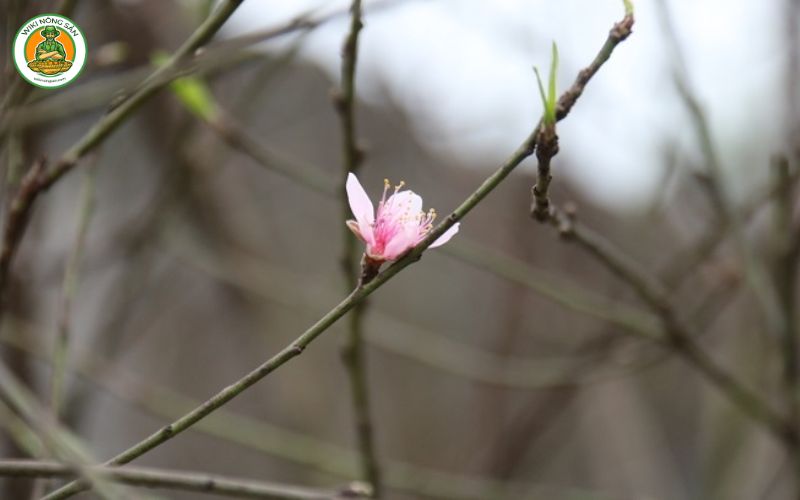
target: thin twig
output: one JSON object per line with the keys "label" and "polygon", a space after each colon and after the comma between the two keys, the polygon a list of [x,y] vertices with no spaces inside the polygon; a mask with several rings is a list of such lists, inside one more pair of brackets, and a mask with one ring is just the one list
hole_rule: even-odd
{"label": "thin twig", "polygon": [[764,319],[768,330],[776,334],[786,329],[784,318],[780,310],[780,299],[770,280],[766,267],[756,259],[746,240],[743,225],[726,194],[723,166],[713,139],[707,115],[700,101],[693,91],[689,82],[688,69],[679,43],[670,11],[665,0],[659,0],[658,5],[661,12],[660,18],[672,50],[675,64],[674,78],[678,93],[687,109],[699,141],[708,172],[707,178],[701,178],[717,217],[718,223],[731,233],[735,248],[743,267],[746,280],[755,297]]}
{"label": "thin twig", "polygon": [[[589,66],[580,71],[575,81],[559,98],[556,107],[556,122],[565,118],[584,91],[588,83],[610,57],[617,45],[626,39],[632,32],[632,28],[635,21],[633,13],[626,8],[626,13],[623,19],[613,26],[603,46]],[[558,137],[555,130],[555,123],[546,124],[541,120],[538,127],[537,148],[538,170],[539,176],[536,184],[532,189],[531,216],[541,221],[547,220],[550,207],[548,192],[551,180],[550,169],[550,160],[558,151]]]}
{"label": "thin twig", "polygon": [[605,322],[620,328],[630,335],[641,338],[650,339],[658,338],[661,333],[657,318],[651,314],[636,307],[616,302],[612,302],[561,276],[555,276],[534,267],[524,261],[504,254],[487,246],[472,242],[463,236],[442,248],[441,251],[457,259],[493,273],[499,277],[526,288],[568,309]]}
{"label": "thin twig", "polygon": [[10,266],[38,195],[47,189],[59,179],[77,165],[78,161],[100,144],[126,120],[130,117],[137,108],[167,84],[162,76],[169,74],[210,40],[241,3],[243,0],[227,0],[220,4],[217,8],[170,58],[165,64],[154,71],[135,93],[107,113],[77,142],[62,155],[52,168],[47,169],[43,160],[36,161],[22,181],[17,193],[11,200],[5,223],[4,234],[0,254],[0,318],[2,313]]}
{"label": "thin twig", "polygon": [[[410,265],[418,261],[429,246],[466,215],[491,192],[523,161],[533,154],[540,128],[538,124],[512,155],[448,216],[402,258],[381,272],[371,281],[357,288],[341,302],[295,340],[274,356],[185,415],[109,460],[106,465],[123,465],[171,439],[230,401],[260,380],[303,352],[307,346],[357,304]],[[590,79],[608,58],[613,50],[630,32],[634,21],[632,14],[627,13],[623,20],[615,25],[608,38],[590,67],[580,73],[575,83],[559,100],[557,114],[562,119],[567,115]],[[44,500],[53,500],[67,498],[86,489],[87,485],[80,481],[75,481],[47,496]]]}
{"label": "thin twig", "polygon": [[682,322],[676,313],[666,290],[628,256],[624,254],[599,234],[578,223],[573,214],[567,213],[554,207],[551,213],[550,222],[557,227],[561,235],[566,241],[573,242],[592,255],[613,273],[629,285],[646,304],[661,318],[665,333],[661,340],[665,346],[680,355],[700,372],[734,404],[747,415],[770,431],[781,443],[794,443],[799,439],[796,431],[788,425],[785,418],[770,407],[763,399],[747,388],[721,367],[695,343],[698,333]]}
{"label": "thin twig", "polygon": [[[111,481],[138,487],[169,489],[228,496],[227,497],[269,500],[342,500],[350,498],[367,498],[363,485],[356,483],[337,490],[324,490],[239,478],[193,472],[179,471],[140,467],[115,468],[96,466],[89,468],[95,475]],[[0,460],[0,476],[13,477],[36,477],[65,478],[74,477],[75,472],[73,467],[57,462],[26,460]]]}
{"label": "thin twig", "polygon": [[[19,103],[24,103],[35,88],[33,85],[26,84],[22,79],[16,78],[12,82],[6,91],[0,106],[0,116],[5,116],[8,110]],[[60,15],[68,17],[71,16],[76,4],[76,0],[62,0],[56,11]]]}
{"label": "thin twig", "polygon": [[[649,337],[657,335],[659,326],[656,318],[631,306],[609,302],[579,286],[570,283],[562,277],[551,276],[521,260],[512,258],[485,245],[470,241],[461,235],[457,240],[441,248],[440,251],[476,268],[485,270],[505,279],[510,280],[571,310],[618,325],[633,335]],[[286,177],[325,196],[336,197],[339,187],[318,167],[298,161],[272,149],[235,121],[224,109],[217,106],[217,114],[207,123],[228,145],[251,158],[256,164]]]}
{"label": "thin twig", "polygon": [[[785,419],[764,401],[716,364],[695,342],[696,334],[679,319],[671,303],[669,295],[664,287],[633,261],[601,236],[578,223],[572,210],[565,211],[551,205],[548,214],[538,213],[535,201],[530,214],[538,220],[548,222],[555,226],[565,240],[574,242],[596,258],[612,272],[630,285],[639,296],[661,319],[665,332],[662,341],[694,366],[735,404],[749,416],[769,430],[783,443],[797,443],[799,437],[795,430],[787,425]],[[626,17],[628,24],[624,20],[612,29],[605,46],[609,50],[600,52],[594,63],[581,72],[578,81],[559,101],[559,109],[563,105],[568,111],[571,95],[579,96],[583,89],[579,82],[586,82],[594,74],[613,48],[630,33],[633,17],[630,12]],[[552,148],[552,142],[540,151],[537,144],[537,158],[549,164],[552,156],[558,152],[557,147]]]}
{"label": "thin twig", "polygon": [[[350,313],[347,324],[348,334],[342,347],[342,358],[347,372],[351,393],[357,445],[361,460],[361,477],[372,485],[374,498],[380,498],[382,493],[380,469],[376,455],[373,433],[373,424],[370,414],[370,403],[364,340],[363,318],[368,301],[361,301]],[[356,70],[358,58],[359,33],[363,27],[361,0],[353,0],[350,7],[351,16],[349,31],[343,44],[341,70],[341,90],[333,93],[334,105],[341,122],[342,138],[342,173],[339,191],[343,221],[350,218],[348,198],[344,185],[349,173],[358,173],[363,163],[364,153],[357,143],[355,102],[356,98]],[[341,264],[347,291],[358,286],[360,254],[356,241],[347,226],[343,225],[343,245]]]}
{"label": "thin twig", "polygon": [[38,159],[31,167],[21,180],[16,192],[10,199],[6,212],[2,242],[0,246],[0,319],[4,310],[5,300],[5,292],[8,282],[10,265],[14,257],[29,220],[31,209],[38,194],[45,171],[45,163],[43,159]]}
{"label": "thin twig", "polygon": [[88,232],[89,222],[93,212],[94,200],[95,166],[86,170],[83,188],[81,195],[81,204],[78,215],[78,224],[74,242],[65,270],[62,284],[61,297],[61,310],[57,328],[54,352],[54,364],[51,380],[51,409],[56,420],[58,420],[63,396],[63,391],[70,334],[70,326],[72,314],[72,303],[77,291],[79,271]]}
{"label": "thin twig", "polygon": [[[5,221],[4,235],[0,248],[0,317],[2,317],[10,267],[37,197],[77,165],[78,161],[101,143],[142,104],[174,80],[205,67],[214,66],[213,62],[230,63],[231,50],[244,48],[253,44],[298,31],[309,31],[332,19],[342,15],[347,11],[337,11],[315,18],[305,14],[276,27],[231,39],[215,45],[204,54],[199,50],[216,32],[243,0],[228,0],[215,10],[166,63],[150,74],[134,93],[120,102],[115,102],[111,110],[105,115],[48,170],[43,160],[36,161],[28,172],[29,182],[20,188],[10,202]],[[5,110],[0,127],[0,136],[9,125]],[[395,1],[386,1],[371,7],[374,9],[391,5]]]}
{"label": "thin twig", "polygon": [[[665,265],[663,271],[659,273],[665,286],[672,291],[677,290],[696,270],[702,263],[706,261],[725,240],[729,233],[725,226],[712,222],[707,225],[700,236],[685,249],[678,252],[671,256]],[[758,212],[772,200],[782,187],[778,183],[773,183],[761,192],[755,193],[740,208],[736,217],[741,221],[743,227],[753,219]]]}
{"label": "thin twig", "polygon": [[[795,237],[793,227],[794,196],[797,189],[797,172],[791,172],[788,158],[780,157],[775,160],[773,167],[776,183],[780,187],[775,200],[773,223],[773,237],[774,253],[772,269],[774,285],[779,301],[783,329],[779,333],[783,366],[782,375],[782,383],[785,403],[788,411],[789,425],[800,434],[800,364],[798,348],[798,332],[796,315],[797,291],[797,274],[800,263],[800,252],[794,242]],[[800,473],[800,443],[794,443],[795,448],[790,450],[796,474]],[[800,474],[794,479],[800,482]],[[800,484],[796,485],[800,492]]]}
{"label": "thin twig", "polygon": [[38,402],[25,386],[4,364],[0,363],[0,403],[18,416],[24,425],[17,426],[17,432],[10,435],[22,445],[33,442],[38,438],[51,455],[68,463],[72,471],[90,481],[104,499],[128,499],[128,495],[109,484],[104,479],[97,476],[88,467],[93,461],[79,440],[49,418],[49,414]]}
{"label": "thin twig", "polygon": [[[557,360],[535,360],[524,357],[504,356],[448,339],[434,332],[423,330],[417,325],[374,309],[370,316],[375,324],[381,324],[381,329],[370,329],[364,340],[372,346],[470,381],[504,387],[530,390],[547,388],[563,384],[566,372],[571,370],[572,363],[556,363]],[[224,285],[233,287],[255,297],[306,313],[317,313],[320,308],[313,303],[294,300],[307,295],[305,283],[311,283],[309,278],[272,267],[265,261],[251,257],[241,252],[233,252],[229,260],[233,265],[218,265],[198,250],[189,249],[177,243],[169,246],[170,254]],[[599,376],[591,380],[572,381],[575,385],[599,381],[606,378]],[[633,334],[645,335],[629,325],[622,323],[621,328],[630,328]],[[651,339],[659,336],[661,332],[644,330]],[[595,305],[600,317],[604,308],[613,306]],[[322,298],[334,295],[332,290],[328,293],[320,294]],[[635,315],[630,321],[636,326]]]}
{"label": "thin twig", "polygon": [[[194,53],[193,57],[180,61],[169,71],[165,71],[156,82],[162,87],[178,78],[191,74],[216,73],[263,55],[254,49],[253,45],[292,34],[305,34],[348,13],[348,9],[338,9],[325,14],[315,16],[308,12],[275,26],[228,38],[220,42],[210,43]],[[40,115],[49,113],[49,124],[54,119],[73,116],[75,112],[94,108],[102,104],[106,105],[110,97],[120,97],[120,88],[125,89],[134,86],[141,87],[142,83],[153,73],[152,66],[148,64],[130,70],[122,74],[91,81],[68,91],[34,102],[23,107],[10,108],[0,115],[0,138],[10,129],[22,129],[40,124],[45,120]],[[369,4],[368,12],[378,12],[401,2],[401,0],[383,0]],[[135,88],[128,92],[123,90],[122,96],[135,92]],[[114,99],[112,106],[118,105],[121,99]]]}
{"label": "thin twig", "polygon": [[[222,408],[197,424],[192,430],[257,452],[276,457],[330,475],[347,479],[353,477],[358,470],[356,454],[349,448],[330,443],[306,434],[276,426],[265,421]],[[493,478],[444,472],[393,459],[385,459],[385,484],[387,488],[408,493],[415,498],[438,498],[449,500],[519,499],[522,492],[534,491],[538,487],[531,483],[499,481]],[[200,403],[168,387],[156,385],[141,379],[137,374],[124,370],[120,365],[87,350],[81,364],[74,366],[75,370],[92,384],[125,403],[158,418],[174,419]],[[30,333],[37,329],[33,326],[9,318],[13,328],[0,336],[0,342],[46,362],[51,362],[49,355]],[[0,412],[0,422],[10,423],[11,419],[4,419],[5,415]]]}
{"label": "thin twig", "polygon": [[[105,465],[123,465],[171,439],[230,401],[260,380],[303,352],[308,345],[354,307],[358,302],[369,295],[409,265],[419,260],[424,250],[437,238],[466,214],[506,177],[522,160],[531,154],[533,137],[532,134],[507,162],[491,176],[461,205],[403,258],[376,276],[374,280],[356,289],[341,302],[301,335],[278,353],[237,381],[225,388],[196,408],[108,461]],[[67,498],[87,487],[86,483],[75,481],[45,497],[48,500]]]}

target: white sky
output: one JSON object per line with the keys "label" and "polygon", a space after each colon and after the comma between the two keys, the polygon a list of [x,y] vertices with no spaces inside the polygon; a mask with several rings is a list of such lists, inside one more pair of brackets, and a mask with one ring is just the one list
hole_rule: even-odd
{"label": "white sky", "polygon": [[[557,42],[561,55],[559,86],[562,90],[594,56],[612,24],[622,16],[622,0],[410,0],[370,16],[369,2],[361,39],[357,83],[361,99],[378,100],[383,89],[388,89],[414,119],[420,140],[431,149],[484,160],[487,168],[493,168],[520,144],[542,112],[532,65],[548,70],[551,39]],[[571,170],[562,171],[596,201],[620,207],[638,205],[650,198],[662,175],[664,147],[677,144],[682,155],[696,155],[697,149],[687,116],[672,86],[670,60],[655,0],[635,0],[637,19],[634,35],[621,46],[591,84],[571,115],[559,125],[562,161],[555,160],[556,176],[560,163],[572,165]],[[780,145],[780,98],[784,96],[781,76],[788,53],[782,42],[781,0],[669,0],[694,88],[706,107],[734,188],[737,171],[765,171],[769,157]],[[315,7],[324,10],[346,7],[348,0],[261,0],[244,2],[230,22],[229,34],[271,26]],[[340,47],[348,26],[346,17],[316,30],[309,38],[302,54],[327,70],[333,79],[339,79]],[[752,132],[764,132],[756,141]]]}

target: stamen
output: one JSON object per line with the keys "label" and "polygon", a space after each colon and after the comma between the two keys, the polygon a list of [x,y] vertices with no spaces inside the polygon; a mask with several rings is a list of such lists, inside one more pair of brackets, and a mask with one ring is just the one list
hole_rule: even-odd
{"label": "stamen", "polygon": [[379,206],[380,206],[384,205],[386,198],[386,194],[391,184],[390,183],[388,178],[384,178],[384,188],[381,200],[379,204]]}

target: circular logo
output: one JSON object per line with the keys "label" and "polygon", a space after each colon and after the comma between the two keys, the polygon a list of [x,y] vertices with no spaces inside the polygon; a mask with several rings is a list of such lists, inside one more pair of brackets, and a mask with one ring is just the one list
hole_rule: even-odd
{"label": "circular logo", "polygon": [[69,18],[55,14],[41,14],[26,21],[16,34],[12,47],[12,54],[17,70],[23,78],[33,85],[44,88],[57,88],[68,84],[78,76],[86,61],[86,41],[79,27]]}

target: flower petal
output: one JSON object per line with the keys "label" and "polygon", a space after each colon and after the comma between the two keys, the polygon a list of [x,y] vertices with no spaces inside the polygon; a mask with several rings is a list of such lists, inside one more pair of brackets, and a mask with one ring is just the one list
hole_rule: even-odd
{"label": "flower petal", "polygon": [[386,203],[386,209],[389,210],[391,215],[407,215],[412,218],[421,212],[423,203],[422,198],[411,190],[405,190],[396,193],[390,196]]}
{"label": "flower petal", "polygon": [[374,222],[374,208],[372,203],[356,176],[352,173],[349,173],[346,183],[346,190],[348,197],[348,201],[352,212],[358,224],[361,236],[364,241],[369,242],[373,241],[373,236],[372,225]]}
{"label": "flower petal", "polygon": [[347,220],[346,225],[361,241],[366,242],[365,238],[363,236],[360,231],[359,224],[354,220]]}
{"label": "flower petal", "polygon": [[416,234],[405,231],[398,231],[386,245],[383,252],[383,258],[386,260],[395,260],[413,246],[417,243]]}
{"label": "flower petal", "polygon": [[434,248],[442,245],[449,241],[455,234],[459,232],[460,223],[456,223],[446,231],[429,246],[429,248]]}
{"label": "flower petal", "polygon": [[357,221],[364,221],[370,223],[374,222],[374,208],[372,203],[356,176],[349,172],[346,184],[346,189],[351,210]]}

